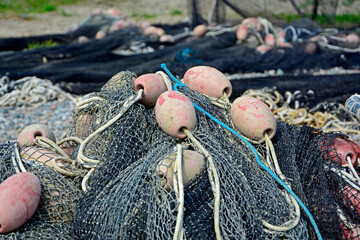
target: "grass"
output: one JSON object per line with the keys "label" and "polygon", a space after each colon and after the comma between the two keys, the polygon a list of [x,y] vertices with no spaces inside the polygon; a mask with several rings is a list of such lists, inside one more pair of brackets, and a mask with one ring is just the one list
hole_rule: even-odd
{"label": "grass", "polygon": [[[326,26],[330,25],[338,27],[349,24],[356,25],[360,24],[360,14],[343,14],[341,15],[337,15],[335,18],[335,22],[334,24],[334,19],[329,16],[323,15],[319,15],[315,18],[315,22],[322,26]],[[276,18],[283,20],[284,20],[289,23],[296,19],[302,18],[298,15],[281,13],[276,16]]]}
{"label": "grass", "polygon": [[0,13],[14,13],[18,14],[31,13],[42,13],[47,12],[58,11],[62,14],[66,14],[63,10],[61,13],[61,9],[58,9],[59,5],[66,4],[71,4],[76,3],[82,1],[80,0],[0,0]]}
{"label": "grass", "polygon": [[39,42],[29,43],[27,49],[31,50],[32,49],[46,47],[56,46],[58,45],[57,43],[50,39],[51,40],[42,41],[44,42]]}

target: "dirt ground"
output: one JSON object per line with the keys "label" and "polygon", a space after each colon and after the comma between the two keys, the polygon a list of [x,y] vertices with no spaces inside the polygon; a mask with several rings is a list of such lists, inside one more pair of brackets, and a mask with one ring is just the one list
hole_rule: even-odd
{"label": "dirt ground", "polygon": [[[146,20],[152,23],[173,23],[185,20],[187,16],[187,0],[173,0],[169,1],[159,0],[123,0],[119,1],[101,0],[89,0],[83,3],[72,5],[63,5],[57,8],[60,10],[57,12],[50,12],[38,14],[32,13],[27,15],[15,14],[7,14],[4,16],[0,17],[0,38],[12,37],[31,36],[52,33],[61,33],[66,31],[74,24],[81,22],[87,18],[95,8],[106,10],[110,8],[114,8],[118,9],[123,17],[137,21],[142,20]],[[177,14],[173,14],[174,10],[178,10]]]}
{"label": "dirt ground", "polygon": [[[188,0],[93,0],[87,0],[79,4],[58,6],[58,12],[50,12],[39,14],[32,13],[27,15],[13,14],[0,15],[0,38],[12,37],[31,36],[52,33],[61,33],[69,29],[72,25],[83,21],[97,8],[105,10],[112,8],[116,8],[121,12],[121,16],[125,18],[137,21],[147,20],[151,23],[174,23],[188,19]],[[260,14],[265,18],[274,13],[278,14],[282,13],[291,14],[296,14],[294,9],[289,0],[256,0],[252,1],[246,0],[236,0],[239,7],[250,16],[255,13]],[[360,0],[349,7],[344,8],[343,4],[338,5],[337,13],[349,13],[353,12],[357,14],[360,12]],[[204,11],[209,11],[214,0],[201,0],[201,6]],[[240,18],[234,11],[226,6],[226,14],[231,17]],[[297,0],[296,2],[300,3],[306,0]]]}

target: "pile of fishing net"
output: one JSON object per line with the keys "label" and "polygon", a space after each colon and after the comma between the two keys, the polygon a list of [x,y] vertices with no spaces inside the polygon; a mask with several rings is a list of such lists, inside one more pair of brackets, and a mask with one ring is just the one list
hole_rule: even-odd
{"label": "pile of fishing net", "polygon": [[[0,39],[0,49],[2,56],[0,60],[0,76],[6,76],[13,80],[31,76],[50,80],[68,92],[75,94],[86,94],[99,90],[114,75],[118,72],[128,70],[140,75],[161,70],[160,64],[166,62],[176,75],[182,76],[190,68],[200,64],[214,67],[226,74],[240,74],[273,70],[280,70],[284,73],[293,76],[304,72],[311,73],[335,67],[339,67],[348,70],[359,70],[358,62],[360,61],[359,46],[359,37],[355,29],[342,30],[323,28],[311,20],[302,19],[281,25],[277,25],[264,17],[255,17],[241,18],[237,24],[221,23],[203,23],[192,26],[189,22],[182,22],[174,24],[151,24],[144,22],[136,23],[120,16],[112,15],[102,12],[96,12],[64,34],[37,36],[22,38],[8,38]],[[51,41],[53,45],[30,49],[31,43],[45,43]],[[67,72],[61,70],[66,68]]]}
{"label": "pile of fishing net", "polygon": [[[233,88],[225,75],[213,68],[203,67],[189,69],[181,81],[175,78],[163,64],[162,71],[137,77],[132,71],[122,71],[115,75],[97,92],[92,93],[74,109],[74,122],[66,137],[59,142],[47,131],[32,132],[34,138],[22,143],[19,138],[20,149],[14,142],[1,145],[0,168],[2,180],[24,168],[39,177],[43,191],[41,196],[42,202],[29,222],[14,232],[0,236],[29,237],[41,235],[42,239],[50,238],[101,239],[312,239],[322,236],[327,239],[356,239],[359,215],[359,189],[358,162],[360,148],[343,133],[339,131],[326,132],[310,126],[291,125],[272,112],[283,110],[291,105],[291,100],[286,101],[274,92],[275,98],[267,91],[268,97],[262,101],[258,98],[250,97],[249,92],[231,103],[229,99]],[[199,76],[206,80],[198,84],[194,83]],[[315,116],[315,124],[322,121]],[[352,128],[359,130],[358,124]]]}

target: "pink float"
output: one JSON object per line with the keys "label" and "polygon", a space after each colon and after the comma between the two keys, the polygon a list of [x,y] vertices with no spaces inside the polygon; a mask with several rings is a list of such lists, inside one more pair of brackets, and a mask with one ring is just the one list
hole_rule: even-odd
{"label": "pink float", "polygon": [[276,40],[273,34],[266,34],[264,41],[265,41],[265,44],[271,47],[274,47],[276,44]]}
{"label": "pink float", "polygon": [[33,142],[38,136],[47,138],[53,141],[54,142],[56,142],[56,138],[54,134],[46,125],[40,124],[33,124],[24,128],[20,133],[17,139],[18,145],[19,143],[20,148],[25,144]]}
{"label": "pink float", "polygon": [[[182,171],[183,179],[183,183],[184,187],[188,187],[192,180],[196,179],[196,176],[200,174],[202,168],[204,168],[205,164],[204,156],[197,152],[190,150],[184,150],[182,154],[183,154],[182,164],[183,168]],[[174,173],[175,165],[176,153],[165,159],[158,164],[157,171],[158,176],[163,179],[162,183],[166,191],[170,192],[174,185]]]}
{"label": "pink float", "polygon": [[[344,139],[338,137],[336,138],[335,138],[330,149],[334,149],[333,150],[331,153],[336,152],[337,154],[340,158],[340,163],[341,165],[345,165],[348,164],[347,158],[349,157],[350,158],[353,165],[354,166],[358,165],[357,164],[357,161],[358,155],[355,149],[352,144],[348,141]],[[333,161],[339,162],[337,157],[327,156]]]}
{"label": "pink float", "polygon": [[261,30],[262,27],[258,19],[253,17],[248,17],[250,18],[245,18],[242,22],[243,25],[247,26],[247,27],[258,31]]}
{"label": "pink float", "polygon": [[257,138],[258,139],[263,139],[266,132],[271,139],[275,135],[276,131],[276,120],[273,114],[267,105],[263,102],[253,97],[244,96],[238,98],[232,103],[231,108],[231,116],[234,124],[237,129],[247,137],[251,139]]}
{"label": "pink float", "polygon": [[212,67],[206,66],[197,66],[191,68],[187,70],[183,78],[184,83],[191,89],[212,97],[221,98],[225,92],[227,96],[230,97],[232,92],[232,87],[230,82],[224,74],[216,69]]}
{"label": "pink float", "polygon": [[155,109],[156,119],[160,127],[169,135],[173,137],[182,139],[186,137],[186,134],[181,129],[185,128],[192,131],[195,127],[196,123],[196,116],[195,109],[193,105],[189,99],[183,94],[176,91],[173,90],[164,92],[160,95],[156,103]]}
{"label": "pink float", "polygon": [[207,27],[205,25],[201,24],[199,25],[197,25],[193,30],[193,35],[198,38],[199,38],[205,35],[207,31]]}
{"label": "pink float", "polygon": [[36,210],[40,200],[41,192],[41,187],[39,179],[31,173],[27,172],[21,172],[13,175],[0,184],[0,233],[7,233],[17,229],[29,220]]}
{"label": "pink float", "polygon": [[21,149],[20,154],[22,158],[23,159],[29,161],[33,161],[44,164],[48,166],[53,167],[52,160],[55,158],[62,157],[61,155],[47,149],[39,147],[26,147]]}
{"label": "pink float", "polygon": [[260,45],[256,47],[256,51],[263,54],[267,52],[272,49],[272,47],[268,45]]}
{"label": "pink float", "polygon": [[157,74],[149,73],[150,74],[145,74],[138,77],[134,82],[134,87],[135,91],[140,91],[138,90],[143,89],[144,91],[142,95],[142,99],[140,101],[142,104],[148,108],[150,108],[154,107],[158,98],[163,92],[167,91],[167,87],[161,75]]}
{"label": "pink float", "polygon": [[246,25],[242,24],[237,28],[236,35],[236,36],[239,41],[243,41],[246,40],[246,39],[248,35],[248,29]]}

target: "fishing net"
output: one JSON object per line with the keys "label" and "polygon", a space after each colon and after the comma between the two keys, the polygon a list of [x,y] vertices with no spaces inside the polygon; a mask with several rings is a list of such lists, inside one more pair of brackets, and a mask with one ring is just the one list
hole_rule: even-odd
{"label": "fishing net", "polygon": [[[113,76],[99,91],[88,95],[74,110],[73,124],[63,140],[55,143],[37,136],[35,141],[20,147],[19,152],[23,161],[16,154],[17,147],[13,142],[1,145],[0,165],[1,181],[24,168],[38,176],[42,186],[42,196],[40,206],[28,223],[15,232],[0,236],[11,239],[39,237],[43,239],[49,238],[104,239],[185,239],[299,239],[315,239],[320,233],[327,239],[356,238],[358,222],[358,164],[342,166],[341,159],[333,144],[338,138],[349,139],[346,135],[336,128],[341,122],[348,122],[342,127],[358,131],[359,127],[348,121],[357,121],[342,107],[324,108],[322,104],[305,113],[299,111],[299,107],[308,108],[307,95],[286,93],[284,97],[272,87],[260,91],[250,90],[243,94],[257,97],[267,103],[278,119],[276,135],[271,141],[266,135],[264,139],[246,139],[236,132],[230,113],[230,102],[227,97],[217,98],[207,96],[192,90],[179,83],[173,87],[186,96],[195,104],[197,122],[194,130],[183,129],[186,139],[173,138],[164,132],[156,121],[154,108],[145,107],[141,102],[142,90],[134,91],[135,73],[125,70]],[[195,169],[191,178],[187,179],[188,151],[198,154],[203,160]],[[158,72],[164,79],[169,90],[174,83],[163,72]],[[327,113],[315,113],[321,109]]]}
{"label": "fishing net", "polygon": [[17,144],[13,142],[0,145],[0,183],[9,177],[14,174],[21,171],[27,171],[32,173],[39,178],[41,185],[41,197],[39,205],[34,214],[27,223],[11,233],[4,234],[0,234],[0,239],[70,239],[69,223],[75,213],[75,207],[81,193],[73,180],[67,178],[45,165],[38,162],[21,160],[19,150]]}
{"label": "fishing net", "polygon": [[[253,154],[247,145],[237,139],[201,112],[197,112],[198,123],[193,133],[188,133],[190,137],[182,141],[168,136],[156,124],[151,130],[151,124],[144,129],[139,127],[131,129],[138,132],[151,132],[151,135],[143,136],[142,141],[147,142],[148,148],[140,155],[136,145],[130,151],[130,155],[134,155],[132,162],[129,153],[125,158],[121,152],[111,155],[108,147],[107,152],[99,151],[97,157],[100,161],[94,173],[99,173],[88,181],[94,182],[81,199],[76,214],[71,224],[74,234],[81,239],[119,238],[123,239],[144,238],[152,238],[168,239],[174,236],[185,236],[190,239],[214,239],[218,236],[237,239],[252,238],[272,239],[282,237],[293,239],[307,239],[313,234],[306,219],[300,216],[296,205],[282,190],[273,179],[256,164]],[[192,150],[206,156],[206,164],[187,187],[183,188],[173,183],[169,184],[169,179],[179,182],[176,160],[182,149]],[[209,98],[186,88],[180,88],[182,92],[198,105],[227,123],[230,121],[228,110],[213,106]],[[123,135],[110,134],[118,139],[114,140],[126,149],[128,144]],[[113,131],[120,131],[127,126],[126,119],[121,118],[118,125],[114,125]],[[140,115],[146,115],[146,110],[153,113],[149,116],[154,117],[154,110],[142,108]],[[278,226],[286,224],[285,231],[276,231]],[[119,91],[114,91],[120,96],[120,89],[125,90],[124,86],[119,85]],[[132,108],[137,108],[135,103],[127,115],[132,116]],[[118,171],[109,171],[117,164]],[[111,146],[104,140],[101,144]],[[126,127],[126,131],[132,130]]]}

